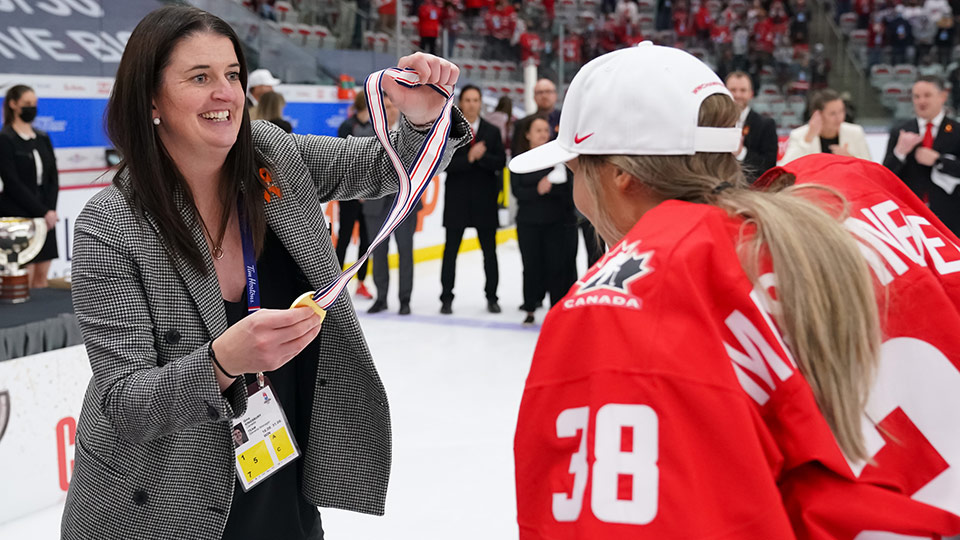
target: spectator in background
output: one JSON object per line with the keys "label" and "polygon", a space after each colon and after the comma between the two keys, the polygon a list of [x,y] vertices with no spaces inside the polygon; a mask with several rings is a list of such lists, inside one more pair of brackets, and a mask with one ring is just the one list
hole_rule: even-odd
{"label": "spectator in background", "polygon": [[871,159],[864,132],[861,126],[844,122],[846,113],[843,100],[837,92],[830,89],[824,89],[815,93],[810,104],[812,113],[808,124],[792,130],[782,162],[786,163],[803,156],[821,152],[854,157],[867,160]]}
{"label": "spectator in background", "polygon": [[[418,201],[416,209],[391,233],[397,246],[399,277],[399,288],[398,295],[400,306],[398,314],[407,315],[411,314],[410,303],[412,294],[414,265],[413,256],[413,240],[418,221],[417,212],[422,209],[422,202]],[[377,313],[388,309],[388,297],[390,280],[389,261],[389,238],[387,238],[373,250],[373,278],[377,294],[374,304],[368,309],[368,313]],[[379,232],[380,228],[388,216],[395,196],[388,196],[379,199],[365,200],[362,206],[362,211],[371,239]],[[388,124],[391,130],[399,128],[399,111],[390,98],[384,95],[383,102]]]}
{"label": "spectator in background", "polygon": [[489,9],[485,17],[485,23],[488,33],[488,46],[487,57],[497,60],[503,60],[509,57],[511,50],[510,42],[517,24],[517,16],[514,7],[506,0],[496,0],[496,4]]}
{"label": "spectator in background", "polygon": [[423,51],[432,54],[437,55],[437,39],[439,35],[442,12],[441,8],[437,3],[438,0],[424,0],[418,11],[420,46]]}
{"label": "spectator in background", "polygon": [[[358,4],[356,0],[340,0],[337,21],[336,33],[337,39],[337,46],[342,49],[349,48],[354,45],[354,36],[359,17],[358,10]],[[357,48],[363,44],[358,44]]]}
{"label": "spectator in background", "polygon": [[510,135],[513,129],[513,118],[512,113],[513,105],[512,101],[509,97],[503,96],[499,98],[495,110],[491,113],[485,116],[486,120],[500,130],[504,148],[510,148]]}
{"label": "spectator in background", "polygon": [[923,4],[923,0],[914,0],[902,10],[904,18],[909,22],[914,40],[915,53],[914,56],[914,63],[919,63],[921,59],[925,57],[932,47],[936,29],[936,21],[931,17],[931,13],[927,10]]}
{"label": "spectator in background", "polygon": [[[366,222],[363,217],[362,200],[340,200],[339,205],[339,223],[338,236],[335,250],[341,269],[345,263],[346,252],[352,238],[355,225],[358,229],[359,243],[358,253],[362,254],[368,250],[370,242]],[[360,90],[356,94],[353,107],[355,113],[340,125],[338,131],[339,138],[375,136],[368,109],[364,91]],[[356,290],[357,296],[367,299],[372,299],[372,295],[365,286],[364,282],[368,268],[368,261],[364,261],[356,275],[358,283]]]}
{"label": "spectator in background", "polygon": [[892,60],[893,64],[899,64],[907,62],[907,48],[913,46],[913,33],[911,25],[903,16],[902,10],[898,9],[893,13],[891,18],[887,20],[886,25],[887,42],[890,46],[892,51]]}
{"label": "spectator in background", "polygon": [[456,0],[447,0],[444,4],[442,15],[442,24],[447,32],[447,46],[449,54],[454,54],[457,37],[464,28],[463,17]]}
{"label": "spectator in background", "polygon": [[260,119],[257,110],[259,99],[264,93],[273,91],[274,87],[281,84],[281,80],[274,77],[268,69],[261,68],[253,71],[249,74],[247,86],[246,99],[246,103],[251,120]]}
{"label": "spectator in background", "polygon": [[741,129],[742,139],[740,151],[736,153],[737,159],[742,163],[745,176],[748,182],[753,183],[760,175],[776,165],[778,149],[778,140],[775,121],[759,114],[751,109],[750,104],[754,96],[754,92],[751,79],[747,73],[740,71],[736,71],[729,74],[725,80],[726,85],[741,112],[737,125]]}
{"label": "spectator in background", "polygon": [[689,43],[696,34],[695,28],[691,21],[691,17],[686,0],[676,0],[672,15],[674,31],[677,37],[677,46],[680,47]]}
{"label": "spectator in background", "polygon": [[525,66],[531,62],[535,65],[539,66],[541,62],[540,55],[544,48],[544,44],[539,34],[533,27],[532,21],[522,21],[523,29],[518,38],[517,43],[520,49],[520,60],[521,66]]}
{"label": "spectator in background", "polygon": [[378,31],[392,35],[395,30],[397,13],[397,0],[377,0],[375,4],[377,5],[378,21]]}
{"label": "spectator in background", "polygon": [[500,134],[496,127],[481,118],[482,96],[480,89],[472,85],[465,85],[459,94],[459,108],[470,125],[473,136],[471,143],[458,149],[448,167],[445,185],[443,225],[447,229],[441,271],[441,314],[451,314],[456,271],[456,262],[465,228],[474,227],[483,253],[487,310],[492,313],[501,313],[497,293],[499,276],[496,248],[496,231],[498,224],[498,197],[500,190],[500,174],[506,162],[506,157]]}
{"label": "spectator in background", "polygon": [[937,30],[935,40],[938,60],[942,65],[946,66],[950,64],[952,57],[952,53],[955,41],[955,35],[954,20],[951,15],[941,16],[937,23]]}
{"label": "spectator in background", "polygon": [[807,44],[809,37],[809,23],[811,16],[806,0],[797,0],[793,8],[793,16],[790,22],[790,41],[795,45]]}
{"label": "spectator in background", "polygon": [[[550,168],[525,174],[517,173],[511,175],[512,191],[517,200],[518,208],[516,219],[518,240],[523,266],[523,305],[519,308],[527,313],[523,324],[533,324],[535,311],[549,291],[551,307],[560,301],[577,279],[576,261],[577,247],[577,221],[572,192],[573,174],[561,164]],[[519,147],[523,152],[549,142],[551,135],[547,118],[538,115],[529,123]]]}
{"label": "spectator in background", "polygon": [[824,46],[821,42],[814,45],[809,65],[809,70],[810,74],[809,79],[811,89],[825,89],[828,84],[829,74],[832,68],[831,60],[826,56]]}
{"label": "spectator in background", "polygon": [[14,85],[7,91],[3,103],[3,121],[0,138],[0,216],[5,217],[44,218],[48,230],[45,242],[41,250],[24,269],[28,272],[28,286],[32,288],[43,288],[48,286],[47,279],[51,262],[58,257],[56,226],[58,219],[56,210],[59,191],[59,180],[56,160],[51,140],[47,134],[31,125],[37,115],[37,97],[32,88],[24,85]]}
{"label": "spectator in background", "polygon": [[556,108],[558,98],[556,86],[550,79],[542,78],[536,82],[534,89],[534,99],[537,106],[537,112],[532,115],[529,115],[516,122],[513,133],[512,142],[511,155],[517,155],[519,138],[527,131],[529,122],[538,115],[547,117],[550,125],[551,139],[556,137],[559,124],[560,114],[560,110]]}
{"label": "spectator in background", "polygon": [[269,121],[273,123],[288,133],[292,133],[292,125],[287,121],[283,119],[282,113],[286,103],[284,98],[280,93],[270,91],[261,95],[258,107],[258,113],[261,119]]}
{"label": "spectator in background", "polygon": [[960,193],[955,189],[960,182],[960,126],[954,119],[947,117],[944,108],[947,96],[942,80],[936,77],[920,77],[912,88],[912,97],[916,117],[894,126],[890,133],[886,154],[883,164],[893,172],[919,197],[927,203],[933,213],[956,234],[960,234]]}
{"label": "spectator in background", "polygon": [[884,62],[884,51],[888,44],[888,35],[886,22],[882,16],[876,13],[873,17],[868,29],[868,63],[870,68],[876,64]]}

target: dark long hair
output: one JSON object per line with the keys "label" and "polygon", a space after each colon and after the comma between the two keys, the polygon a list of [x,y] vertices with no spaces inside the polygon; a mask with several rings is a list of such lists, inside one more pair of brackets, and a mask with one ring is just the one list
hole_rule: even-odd
{"label": "dark long hair", "polygon": [[[177,190],[181,190],[193,211],[195,220],[200,220],[190,188],[156,133],[152,120],[152,103],[160,89],[163,71],[169,63],[172,51],[181,40],[199,33],[210,32],[230,39],[239,62],[241,83],[246,89],[248,70],[238,36],[230,26],[220,18],[196,8],[184,6],[167,6],[151,12],[136,27],[129,39],[117,71],[114,88],[106,112],[107,131],[114,145],[123,157],[113,183],[120,187],[120,172],[129,171],[131,186],[129,194],[132,203],[137,210],[148,213],[156,219],[169,246],[201,272],[206,272],[203,253],[194,241],[189,223],[184,222],[175,202]],[[240,198],[244,216],[251,229],[257,254],[261,249],[266,228],[258,169],[262,164],[253,145],[250,120],[246,108],[242,107],[242,119],[237,139],[226,159],[220,181],[220,199],[223,217],[215,231],[225,230],[232,206]]]}
{"label": "dark long hair", "polygon": [[31,87],[24,85],[15,85],[8,90],[5,96],[3,108],[3,126],[10,124],[14,119],[14,113],[10,104],[14,101],[18,101],[25,93],[34,91]]}

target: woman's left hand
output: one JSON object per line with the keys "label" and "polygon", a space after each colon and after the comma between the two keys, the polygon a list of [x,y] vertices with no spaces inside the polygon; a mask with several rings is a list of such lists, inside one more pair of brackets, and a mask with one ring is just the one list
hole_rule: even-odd
{"label": "woman's left hand", "polygon": [[[424,125],[434,121],[441,115],[446,99],[434,90],[423,86],[408,88],[401,86],[393,80],[385,77],[384,90],[403,115],[412,123],[416,125]],[[444,59],[420,52],[401,58],[398,63],[399,69],[412,68],[419,74],[419,81],[422,85],[431,84],[442,86],[452,86],[457,82],[460,70],[455,64]]]}

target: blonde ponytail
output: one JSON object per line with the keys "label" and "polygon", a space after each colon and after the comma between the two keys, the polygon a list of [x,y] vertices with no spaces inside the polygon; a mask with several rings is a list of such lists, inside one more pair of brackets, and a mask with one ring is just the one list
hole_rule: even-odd
{"label": "blonde ponytail", "polygon": [[[743,219],[745,226],[754,226],[755,233],[741,240],[738,254],[744,270],[756,285],[763,260],[768,255],[776,276],[776,295],[780,309],[773,314],[839,445],[849,459],[868,460],[860,424],[878,360],[881,334],[874,281],[857,245],[842,224],[847,204],[842,195],[828,188],[806,185],[768,193],[747,189],[739,163],[731,153],[700,153],[690,156],[580,156],[580,165],[587,179],[587,188],[598,194],[597,171],[605,162],[631,175],[659,198],[711,204]],[[719,94],[704,100],[700,113],[700,126],[723,127],[734,126],[739,112],[731,99]],[[833,195],[841,212],[835,217],[803,195],[814,190]],[[612,219],[599,207],[595,225],[606,238],[621,238],[628,232],[617,230]],[[725,182],[731,184],[733,189],[716,189]]]}

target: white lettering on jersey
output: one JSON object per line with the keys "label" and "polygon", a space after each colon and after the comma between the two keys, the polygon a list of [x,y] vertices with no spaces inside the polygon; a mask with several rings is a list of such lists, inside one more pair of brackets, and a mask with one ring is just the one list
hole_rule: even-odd
{"label": "white lettering on jersey", "polygon": [[577,296],[568,299],[563,302],[563,308],[568,309],[593,305],[610,305],[620,307],[632,308],[637,310],[641,309],[642,300],[635,297],[626,298],[609,294],[598,294],[583,296]]}
{"label": "white lettering on jersey", "polygon": [[[724,322],[736,338],[743,350],[735,348],[725,341],[724,346],[731,361],[738,380],[746,393],[760,405],[764,405],[769,398],[769,393],[776,389],[777,385],[770,373],[771,369],[780,381],[784,381],[791,377],[795,371],[796,365],[785,345],[778,330],[764,307],[760,293],[753,291],[750,296],[767,326],[776,338],[785,357],[781,357],[751,320],[739,310],[734,310]],[[766,389],[745,372],[750,371],[766,385]]]}
{"label": "white lettering on jersey", "polygon": [[[911,262],[918,266],[927,266],[926,256],[928,253],[936,272],[942,276],[960,271],[960,249],[934,229],[925,230],[924,227],[931,227],[930,222],[921,216],[907,215],[890,199],[879,204],[860,210],[866,220],[850,216],[844,223],[847,229],[858,238],[861,252],[877,278],[884,286],[893,281],[894,277],[902,275],[911,267],[906,263]],[[952,251],[955,256],[948,261],[944,255],[944,251]]]}
{"label": "white lettering on jersey", "polygon": [[[588,440],[590,417],[590,408],[585,406],[563,410],[556,419],[556,432],[559,440],[580,435],[578,449],[571,457],[567,473],[574,475],[571,493],[552,492],[552,514],[559,523],[579,520],[589,476],[592,476],[590,509],[598,520],[610,523],[641,525],[649,524],[657,516],[659,485],[659,420],[655,411],[647,405],[607,403],[598,409],[595,417],[592,467],[588,461]],[[629,498],[620,498],[620,482],[626,476],[631,481]]]}

